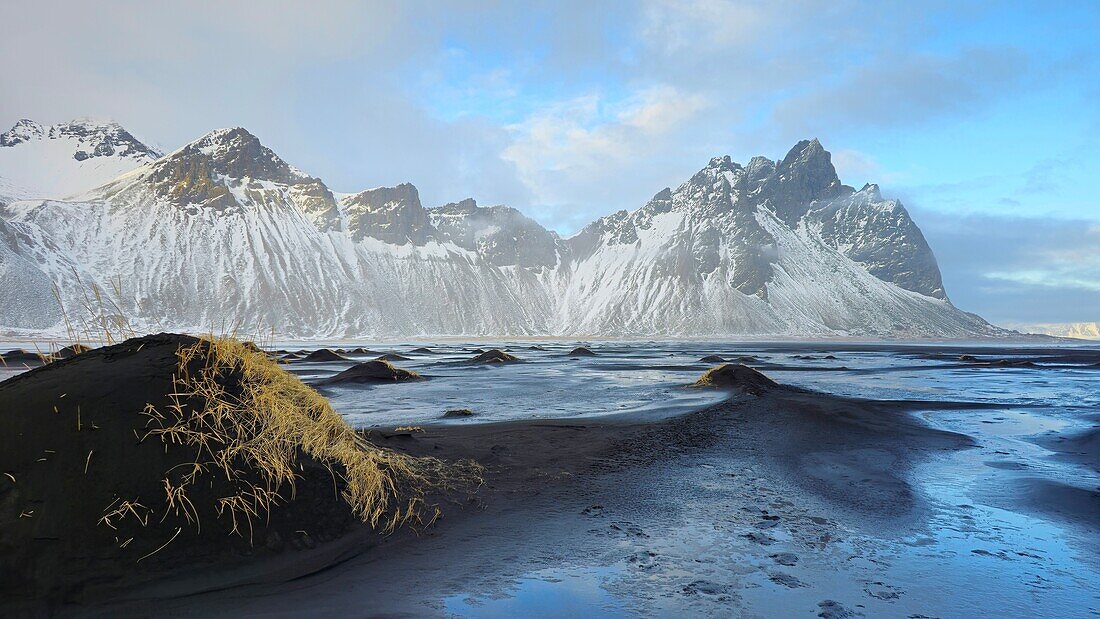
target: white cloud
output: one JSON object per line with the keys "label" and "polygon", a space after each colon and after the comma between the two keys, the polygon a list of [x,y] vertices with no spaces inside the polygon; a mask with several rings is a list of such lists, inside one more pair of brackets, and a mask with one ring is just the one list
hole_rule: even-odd
{"label": "white cloud", "polygon": [[764,3],[731,2],[727,0],[651,0],[646,3],[641,29],[642,36],[652,47],[667,54],[683,51],[694,53],[725,49],[731,46],[742,46],[755,40],[773,28],[777,6]]}
{"label": "white cloud", "polygon": [[584,209],[584,216],[589,217],[593,204],[605,203],[610,194],[622,189],[623,175],[629,175],[629,183],[636,185],[639,170],[654,152],[668,147],[668,142],[682,126],[710,107],[709,101],[701,95],[680,92],[667,84],[643,89],[620,101],[607,101],[596,93],[567,100],[548,106],[509,128],[513,136],[512,142],[504,149],[502,157],[515,165],[521,179],[532,193],[534,202],[546,210],[570,217],[582,214],[570,210]]}

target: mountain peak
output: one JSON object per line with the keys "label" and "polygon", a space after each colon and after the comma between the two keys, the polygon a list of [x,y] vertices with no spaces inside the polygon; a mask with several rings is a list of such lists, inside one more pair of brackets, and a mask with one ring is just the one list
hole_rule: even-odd
{"label": "mountain peak", "polygon": [[817,137],[809,140],[801,140],[793,147],[790,150],[780,163],[784,166],[790,166],[814,162],[831,161],[831,156],[823,147]]}
{"label": "mountain peak", "polygon": [[466,198],[457,202],[448,203],[430,210],[451,213],[463,213],[468,214],[476,212],[479,208],[474,198]]}
{"label": "mountain peak", "polygon": [[178,168],[182,163],[197,164],[203,159],[202,167],[209,167],[209,172],[238,180],[246,179],[291,184],[304,180],[308,177],[292,167],[270,149],[263,145],[257,137],[242,127],[233,127],[214,130],[170,154],[157,164],[163,168]]}
{"label": "mountain peak", "polygon": [[776,167],[774,175],[769,180],[768,192],[776,213],[787,225],[793,225],[803,216],[814,202],[836,198],[851,190],[842,184],[831,161],[831,154],[824,149],[819,140],[815,139],[799,141]]}
{"label": "mountain peak", "polygon": [[27,119],[21,119],[8,131],[0,135],[0,146],[13,146],[26,141],[43,138],[45,131],[40,123]]}
{"label": "mountain peak", "polygon": [[263,147],[258,138],[242,127],[233,127],[211,130],[183,148],[193,147],[209,154],[214,154],[220,151],[246,149],[254,146]]}
{"label": "mountain peak", "polygon": [[417,188],[410,183],[403,183],[393,187],[380,187],[363,191],[344,199],[349,231],[357,241],[367,237],[372,237],[387,243],[402,245],[409,243],[422,246],[430,238],[431,226],[427,210],[422,206]]}

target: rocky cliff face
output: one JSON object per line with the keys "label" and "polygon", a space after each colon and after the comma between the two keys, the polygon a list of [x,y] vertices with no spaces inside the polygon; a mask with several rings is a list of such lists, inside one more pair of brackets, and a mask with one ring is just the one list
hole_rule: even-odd
{"label": "rocky cliff face", "polygon": [[429,214],[438,239],[475,252],[490,264],[500,267],[513,266],[528,268],[554,268],[558,263],[558,237],[515,209],[504,206],[479,207],[473,199],[466,200],[431,209]]}
{"label": "rocky cliff face", "polygon": [[411,184],[406,183],[393,187],[382,187],[361,192],[348,197],[343,202],[349,230],[355,240],[361,240],[367,237],[375,238],[383,242],[398,245],[409,243],[416,245],[424,245],[432,235],[431,224],[426,210],[421,203],[417,189]]}
{"label": "rocky cliff face", "polygon": [[[800,142],[779,162],[757,156],[744,167],[726,157],[715,158],[678,188],[662,190],[640,209],[603,217],[564,240],[514,209],[503,206],[480,207],[471,199],[426,210],[411,183],[336,197],[321,181],[294,169],[243,129],[218,130],[158,160],[148,162],[74,201],[16,201],[0,209],[7,230],[0,248],[5,290],[28,300],[23,306],[0,305],[0,326],[9,329],[48,330],[55,302],[42,292],[47,281],[75,299],[87,281],[123,281],[125,290],[118,303],[139,327],[208,329],[225,323],[294,337],[441,335],[771,335],[978,336],[998,333],[981,319],[956,309],[947,301],[932,252],[901,204],[882,198],[876,186],[857,191],[840,183],[827,153],[816,140]],[[7,140],[36,140],[34,126],[21,126]]]}

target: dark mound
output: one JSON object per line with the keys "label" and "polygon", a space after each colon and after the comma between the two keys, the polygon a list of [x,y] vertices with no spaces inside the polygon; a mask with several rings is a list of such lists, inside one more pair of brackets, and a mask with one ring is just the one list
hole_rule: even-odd
{"label": "dark mound", "polygon": [[425,347],[419,347],[410,351],[411,353],[422,354],[435,354],[435,352],[429,348]]}
{"label": "dark mound", "polygon": [[838,358],[834,355],[830,354],[823,357],[823,358],[827,360],[835,360]]}
{"label": "dark mound", "polygon": [[[266,357],[230,340],[202,341],[187,336],[160,334],[101,348],[37,368],[0,383],[0,435],[6,438],[0,454],[0,592],[5,604],[25,599],[48,603],[97,600],[107,596],[148,594],[154,585],[166,596],[263,580],[273,569],[286,578],[323,568],[349,550],[351,540],[376,534],[362,522],[372,507],[357,500],[349,476],[365,484],[369,473],[391,475],[370,462],[371,452],[387,454],[363,442],[318,395]],[[394,477],[402,493],[411,490],[410,482]],[[352,532],[347,542],[320,545]],[[405,509],[404,504],[390,503],[385,510]]]}
{"label": "dark mound", "polygon": [[487,352],[483,349],[479,348],[475,348],[473,349],[468,349],[468,352],[471,352],[477,354],[481,354]]}
{"label": "dark mound", "polygon": [[472,363],[485,364],[492,364],[513,363],[521,360],[516,357],[498,349],[492,349],[478,355],[471,360]]}
{"label": "dark mound", "polygon": [[705,372],[693,386],[724,389],[732,389],[741,393],[759,396],[779,387],[779,385],[758,371],[747,366],[738,364],[723,364]]}
{"label": "dark mound", "polygon": [[21,349],[16,349],[0,355],[3,365],[16,365],[20,366],[29,365],[40,365],[44,363],[44,356]]}
{"label": "dark mound", "polygon": [[964,354],[959,356],[958,360],[961,362],[970,363],[974,363],[978,361],[977,357],[968,354]]}
{"label": "dark mound", "polygon": [[299,360],[303,362],[331,362],[346,361],[350,360],[329,349],[320,349],[315,351],[310,352]]}
{"label": "dark mound", "polygon": [[445,418],[464,418],[473,416],[475,414],[472,410],[465,408],[461,408],[457,409],[450,409],[446,410],[443,416]]}
{"label": "dark mound", "polygon": [[746,356],[740,356],[735,359],[738,363],[745,364],[759,361],[757,357],[750,355]]}
{"label": "dark mound", "polygon": [[726,361],[724,358],[718,355],[708,355],[701,358],[699,362],[718,363],[725,363]]}
{"label": "dark mound", "polygon": [[586,347],[582,346],[574,349],[567,356],[574,357],[591,357],[596,356],[596,353]]}
{"label": "dark mound", "polygon": [[79,344],[75,344],[61,348],[50,356],[51,360],[58,360],[67,359],[72,357],[92,350],[90,347]]}
{"label": "dark mound", "polygon": [[385,353],[378,356],[376,360],[387,361],[403,361],[410,360],[410,358],[400,354],[396,353]]}
{"label": "dark mound", "polygon": [[316,383],[320,385],[326,385],[350,383],[372,383],[423,380],[422,376],[416,372],[395,367],[385,360],[378,359],[362,363],[359,363],[329,378]]}
{"label": "dark mound", "polygon": [[538,345],[532,345],[528,347],[528,350],[543,351],[547,350],[543,347]]}

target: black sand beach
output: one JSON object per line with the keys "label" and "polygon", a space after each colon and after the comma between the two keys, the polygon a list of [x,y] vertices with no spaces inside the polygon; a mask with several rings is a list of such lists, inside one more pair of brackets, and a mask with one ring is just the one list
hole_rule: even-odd
{"label": "black sand beach", "polygon": [[[207,513],[202,534],[187,528],[162,549],[179,524],[150,523],[126,549],[117,545],[129,535],[97,524],[105,505],[92,491],[133,478],[136,469],[161,470],[174,461],[169,451],[133,452],[130,438],[110,457],[111,443],[144,427],[147,419],[138,414],[147,403],[165,404],[178,337],[160,336],[80,355],[0,383],[0,410],[24,412],[3,418],[4,430],[25,439],[4,454],[0,467],[17,479],[0,492],[5,606],[17,611],[107,616],[154,613],[213,614],[431,615],[452,612],[463,592],[495,591],[515,577],[553,565],[559,555],[614,561],[644,572],[667,569],[658,550],[646,546],[659,536],[651,526],[668,518],[701,520],[729,530],[722,536],[773,585],[789,591],[792,601],[808,586],[794,567],[820,575],[842,564],[828,553],[859,532],[901,537],[920,530],[935,508],[914,485],[914,476],[924,463],[977,446],[971,437],[932,427],[913,413],[989,409],[990,403],[849,398],[785,386],[744,365],[719,366],[696,388],[717,389],[729,396],[719,404],[686,414],[635,413],[596,418],[426,425],[413,430],[381,428],[360,431],[366,442],[394,452],[449,462],[472,460],[484,467],[482,485],[432,493],[426,498],[440,518],[382,532],[355,519],[326,468],[305,460],[295,490],[246,536],[230,535],[224,519]],[[699,573],[673,588],[675,607],[710,615],[753,606],[747,589],[712,575],[708,550],[691,550]],[[1020,498],[1088,529],[1097,493],[1039,481]],[[811,605],[815,612],[861,612],[853,601],[822,598]],[[1070,458],[1088,457],[1089,435],[1062,440]],[[624,614],[663,607],[659,598]],[[889,599],[893,586],[884,581],[874,591]],[[71,402],[81,401],[80,431]]]}

